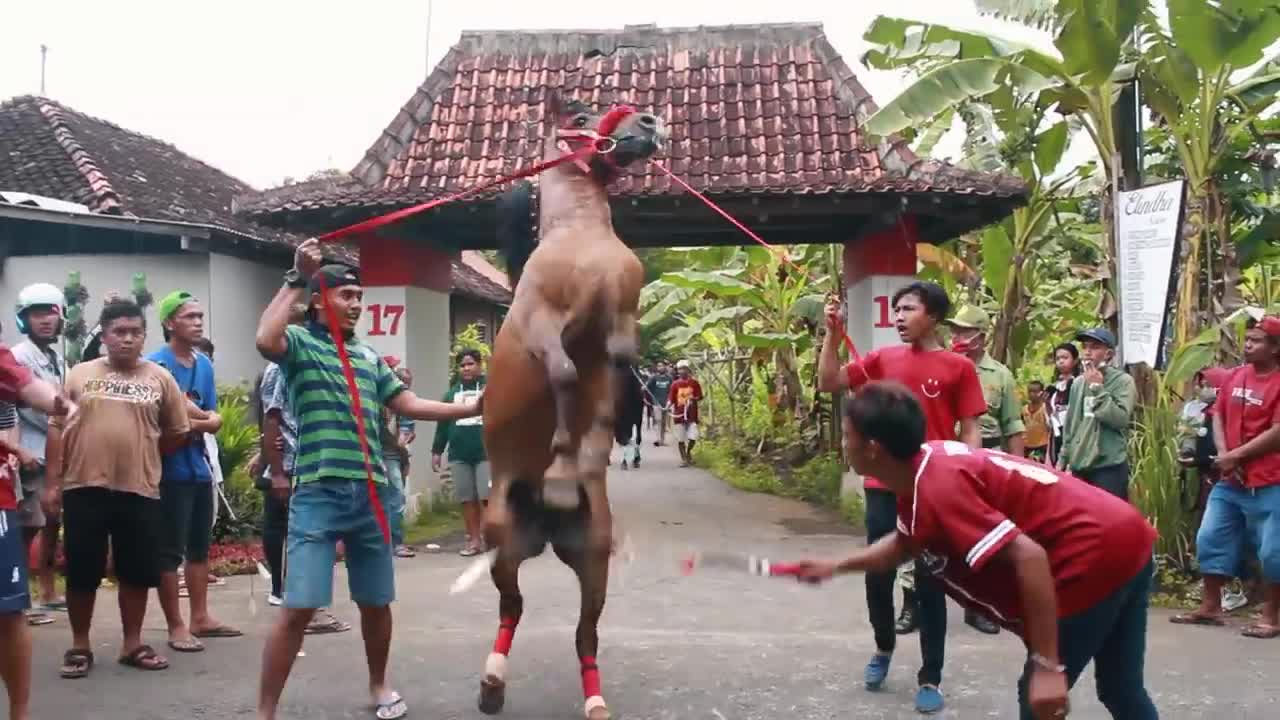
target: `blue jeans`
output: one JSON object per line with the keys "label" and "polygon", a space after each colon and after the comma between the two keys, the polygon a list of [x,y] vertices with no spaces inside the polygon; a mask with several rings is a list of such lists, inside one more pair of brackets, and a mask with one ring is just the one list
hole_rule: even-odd
{"label": "blue jeans", "polygon": [[[298,485],[290,499],[286,557],[284,607],[315,609],[331,606],[336,544],[340,540],[344,543],[350,596],[355,603],[364,607],[385,607],[395,599],[392,546],[385,541],[373,511],[366,483],[347,480],[321,480]],[[390,517],[399,490],[388,484],[379,484],[379,499]]]}
{"label": "blue jeans", "polygon": [[[941,683],[944,662],[947,625],[946,597],[931,574],[916,560],[915,586],[916,617],[919,624],[919,639],[923,664],[917,675],[917,683],[936,685]],[[896,641],[893,592],[897,569],[884,572],[866,572],[865,578],[868,613],[872,625],[877,650],[882,653],[894,653]],[[869,545],[885,536],[896,531],[897,519],[896,495],[887,490],[868,488],[866,492],[866,523]]]}
{"label": "blue jeans", "polygon": [[[1144,667],[1149,598],[1154,568],[1153,560],[1130,581],[1094,607],[1058,621],[1060,662],[1066,667],[1068,686],[1072,687],[1090,661],[1094,662],[1097,696],[1116,720],[1157,720],[1158,714],[1145,688]],[[1034,666],[1028,660],[1017,686],[1021,720],[1034,720],[1026,699],[1028,678]]]}
{"label": "blue jeans", "polygon": [[1243,567],[1243,555],[1246,547],[1257,547],[1264,580],[1268,583],[1280,583],[1280,485],[1249,490],[1233,484],[1219,482],[1211,489],[1196,540],[1198,561],[1202,574],[1228,577],[1241,576]]}

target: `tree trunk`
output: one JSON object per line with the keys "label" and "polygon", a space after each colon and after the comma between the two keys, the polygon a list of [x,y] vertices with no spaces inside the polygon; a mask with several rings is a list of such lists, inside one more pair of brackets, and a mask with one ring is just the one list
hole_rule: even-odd
{"label": "tree trunk", "polygon": [[[1216,182],[1211,180],[1206,185],[1204,222],[1207,236],[1213,238],[1212,266],[1205,273],[1206,295],[1211,299],[1208,307],[1210,314],[1209,321],[1216,325],[1246,303],[1240,289],[1242,274],[1230,227],[1230,210]],[[1223,360],[1230,364],[1236,364],[1242,360],[1242,348],[1238,347],[1235,334],[1224,331],[1221,335],[1220,352]]]}
{"label": "tree trunk", "polygon": [[1199,188],[1191,186],[1192,193],[1188,198],[1182,233],[1182,244],[1175,311],[1174,345],[1179,348],[1193,338],[1203,323],[1202,312],[1202,297],[1207,283],[1202,283],[1203,265],[1201,251],[1205,229],[1206,198],[1201,194]]}

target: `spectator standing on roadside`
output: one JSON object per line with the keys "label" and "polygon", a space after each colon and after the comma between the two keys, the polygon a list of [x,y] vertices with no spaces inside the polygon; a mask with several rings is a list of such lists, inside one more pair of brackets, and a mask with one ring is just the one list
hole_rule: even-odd
{"label": "spectator standing on roadside", "polygon": [[681,468],[693,465],[693,451],[696,443],[700,436],[699,425],[699,404],[703,399],[703,391],[699,382],[693,378],[690,363],[686,360],[679,360],[676,365],[677,379],[670,385],[666,404],[670,407],[673,421],[673,430],[682,459]]}
{"label": "spectator standing on roadside", "polygon": [[[215,434],[222,425],[217,410],[217,392],[212,361],[195,347],[204,336],[204,311],[198,300],[189,292],[178,289],[159,301],[157,311],[166,344],[147,358],[169,371],[187,400],[190,434],[186,442],[163,457],[160,491],[164,525],[160,601],[169,629],[169,647],[178,652],[200,652],[205,649],[199,638],[240,637],[242,632],[215,620],[208,608],[208,553],[211,542],[216,488],[206,449],[205,434]],[[190,622],[184,620],[181,609],[178,570],[186,562],[184,577],[189,594]]]}
{"label": "spectator standing on roadside", "polygon": [[1257,544],[1267,598],[1259,620],[1241,631],[1244,636],[1257,639],[1280,639],[1280,317],[1270,316],[1249,324],[1244,349],[1246,364],[1234,369],[1223,384],[1211,409],[1217,456],[1213,463],[1220,477],[1210,493],[1196,543],[1197,557],[1203,576],[1202,602],[1198,610],[1170,618],[1174,623],[1223,625],[1222,590],[1231,576],[1240,574],[1244,560],[1242,552],[1248,534]]}
{"label": "spectator standing on roadside", "polygon": [[[403,442],[402,419],[384,406],[383,413],[383,421],[380,426],[382,437],[383,460],[387,473],[388,484],[398,493],[394,507],[388,509],[395,548],[394,553],[397,557],[408,558],[416,557],[416,553],[404,544],[404,529],[403,525],[407,494],[407,481],[409,470],[409,454],[407,444]],[[407,389],[411,387],[412,376],[401,364],[400,358],[393,356],[384,356],[383,360]]]}
{"label": "spectator standing on roadside", "polygon": [[[20,517],[28,551],[38,542],[39,550],[31,556],[35,563],[31,570],[37,585],[39,608],[28,616],[33,625],[53,622],[44,611],[66,611],[65,599],[58,597],[54,570],[61,527],[59,515],[45,514],[40,503],[45,481],[45,462],[49,415],[36,407],[17,408],[18,440],[22,453]],[[26,337],[11,350],[15,359],[37,379],[61,391],[66,377],[66,364],[57,346],[64,324],[65,299],[60,289],[48,283],[38,283],[25,287],[19,292],[16,309],[16,328]]]}
{"label": "spectator standing on roadside", "polygon": [[1075,339],[1082,344],[1084,355],[1084,372],[1073,382],[1069,398],[1062,451],[1056,466],[1127,501],[1129,480],[1128,451],[1129,428],[1136,400],[1136,388],[1133,378],[1113,365],[1116,339],[1108,329],[1100,327],[1080,332]]}
{"label": "spectator standing on roadside", "polygon": [[1013,375],[1007,367],[990,356],[985,345],[991,325],[989,316],[978,307],[964,307],[945,323],[953,332],[953,350],[965,355],[974,362],[982,387],[987,409],[979,421],[983,448],[1003,449],[1011,454],[1021,456],[1025,455],[1024,434],[1025,430]]}
{"label": "spectator standing on roadside", "polygon": [[142,309],[132,300],[114,300],[105,304],[100,320],[103,357],[75,365],[67,374],[66,393],[80,408],[65,420],[56,417],[50,421],[45,495],[46,511],[62,507],[65,538],[67,600],[73,645],[63,656],[61,675],[65,678],[87,677],[95,661],[90,632],[97,590],[105,573],[109,547],[112,552],[123,633],[119,663],[142,670],[164,670],[169,661],[140,640],[150,588],[159,587],[165,519],[161,498],[161,453],[188,445],[191,433],[185,397],[170,372],[141,356],[147,331]]}
{"label": "spectator standing on roadside", "polygon": [[1045,400],[1045,392],[1043,383],[1035,379],[1027,385],[1027,402],[1021,413],[1025,429],[1025,442],[1026,456],[1043,463],[1047,462],[1048,447],[1050,442],[1049,415]]}
{"label": "spectator standing on roadside", "polygon": [[1046,399],[1051,433],[1048,463],[1055,466],[1061,453],[1063,434],[1067,416],[1069,392],[1073,382],[1080,374],[1079,351],[1073,343],[1063,343],[1054,348],[1055,379],[1046,389]]}
{"label": "spectator standing on roadside", "polygon": [[[483,442],[483,417],[478,416],[459,420],[445,420],[437,423],[432,446],[432,468],[436,473],[441,470],[446,450],[455,499],[461,503],[467,539],[459,555],[472,556],[484,551],[484,542],[482,534],[482,514],[488,500],[491,482],[490,468]],[[448,389],[441,400],[445,403],[464,404],[475,402],[483,393],[486,383],[482,364],[483,358],[479,350],[465,349],[457,356],[459,380]]]}
{"label": "spectator standing on roadside", "polygon": [[[27,558],[22,527],[18,514],[18,493],[20,482],[12,455],[0,456],[0,680],[4,683],[8,698],[8,717],[12,720],[29,720],[32,648],[30,632],[24,613],[30,606]],[[51,416],[64,416],[75,410],[53,385],[34,377],[30,370],[19,364],[8,348],[0,344],[0,402],[22,408],[31,407]]]}
{"label": "spectator standing on roadside", "polygon": [[668,406],[669,391],[673,381],[667,361],[659,361],[656,365],[655,371],[647,381],[648,399],[654,412],[658,427],[658,436],[654,443],[655,447],[665,444],[665,438],[670,410]]}

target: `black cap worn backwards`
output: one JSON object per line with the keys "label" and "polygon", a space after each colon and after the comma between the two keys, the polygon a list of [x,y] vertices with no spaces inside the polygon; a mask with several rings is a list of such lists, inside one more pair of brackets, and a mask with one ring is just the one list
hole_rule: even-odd
{"label": "black cap worn backwards", "polygon": [[339,287],[351,285],[361,285],[358,270],[346,265],[340,264],[326,264],[315,272],[309,281],[308,286],[309,291],[313,293],[319,292],[323,288],[335,289]]}

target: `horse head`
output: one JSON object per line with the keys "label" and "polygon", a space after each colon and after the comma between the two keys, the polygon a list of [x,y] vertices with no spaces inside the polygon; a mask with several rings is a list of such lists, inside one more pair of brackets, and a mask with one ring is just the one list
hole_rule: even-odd
{"label": "horse head", "polygon": [[557,145],[562,143],[575,150],[588,143],[594,144],[596,152],[590,159],[591,173],[606,182],[623,168],[652,156],[662,147],[669,135],[662,117],[652,113],[642,112],[628,105],[614,105],[601,112],[578,100],[566,100],[554,92],[548,100],[547,108],[556,128],[550,139]]}

